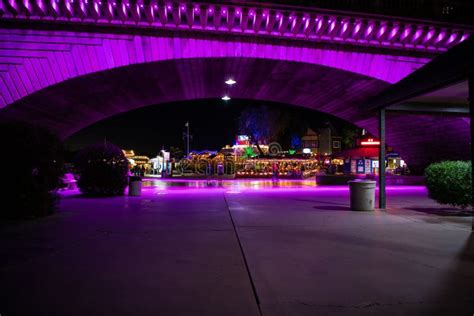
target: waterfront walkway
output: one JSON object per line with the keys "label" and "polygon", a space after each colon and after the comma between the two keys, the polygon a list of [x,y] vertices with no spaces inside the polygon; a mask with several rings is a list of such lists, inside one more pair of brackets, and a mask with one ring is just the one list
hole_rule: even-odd
{"label": "waterfront walkway", "polygon": [[143,197],[121,197],[98,199],[82,198],[73,192],[64,193],[59,212],[48,218],[21,224],[4,225],[0,229],[0,311],[1,316],[18,315],[267,315],[470,315],[474,312],[474,244],[470,217],[464,216],[462,212],[438,205],[427,198],[423,187],[388,187],[388,212],[350,212],[347,187],[300,187],[258,188],[258,184],[238,187],[208,189],[190,188],[171,190],[158,186],[145,187]]}

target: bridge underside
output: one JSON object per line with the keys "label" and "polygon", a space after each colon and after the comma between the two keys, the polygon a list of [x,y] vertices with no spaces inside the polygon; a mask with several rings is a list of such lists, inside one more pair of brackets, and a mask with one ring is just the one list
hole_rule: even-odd
{"label": "bridge underside", "polygon": [[[226,93],[235,98],[281,102],[325,112],[346,120],[377,134],[376,114],[363,111],[364,101],[388,87],[388,83],[358,74],[328,67],[295,62],[248,58],[197,58],[193,59],[179,59],[126,66],[98,72],[74,78],[38,91],[14,103],[2,110],[2,117],[31,121],[46,126],[64,138],[93,123],[116,114],[145,106],[176,101],[210,98],[219,98]],[[457,117],[393,115],[387,118],[387,143],[400,153],[412,167],[417,168],[424,166],[435,159],[465,159],[469,157],[469,121]],[[223,82],[231,75],[239,83],[230,87]],[[211,113],[215,119],[219,119],[219,113]],[[167,119],[180,119],[177,112],[176,116]]]}

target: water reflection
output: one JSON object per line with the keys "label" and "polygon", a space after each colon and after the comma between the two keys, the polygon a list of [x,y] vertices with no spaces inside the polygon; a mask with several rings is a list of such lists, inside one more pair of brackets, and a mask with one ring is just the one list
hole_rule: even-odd
{"label": "water reflection", "polygon": [[214,189],[237,190],[249,190],[272,189],[270,188],[279,189],[310,189],[316,187],[316,182],[314,179],[310,180],[282,180],[272,181],[271,179],[251,180],[247,179],[227,180],[179,180],[171,179],[167,180],[155,179],[145,179],[142,184],[144,188],[159,190],[175,190],[198,189]]}

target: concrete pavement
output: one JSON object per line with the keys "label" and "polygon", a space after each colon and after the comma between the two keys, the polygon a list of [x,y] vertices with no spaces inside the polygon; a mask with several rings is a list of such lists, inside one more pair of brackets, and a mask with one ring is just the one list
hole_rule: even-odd
{"label": "concrete pavement", "polygon": [[120,197],[101,199],[89,199],[69,194],[62,199],[59,213],[48,218],[27,223],[3,225],[0,229],[0,315],[346,315],[471,315],[474,311],[474,247],[470,217],[437,215],[458,212],[429,201],[423,189],[392,189],[388,191],[389,212],[358,213],[349,211],[347,190],[335,187],[310,190],[271,190],[257,191],[213,190],[165,192],[147,188],[141,198]]}

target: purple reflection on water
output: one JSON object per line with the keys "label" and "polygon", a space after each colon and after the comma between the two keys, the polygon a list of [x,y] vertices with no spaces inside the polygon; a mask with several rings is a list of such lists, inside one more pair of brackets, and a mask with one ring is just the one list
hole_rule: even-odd
{"label": "purple reflection on water", "polygon": [[[335,185],[327,186],[317,185],[314,179],[300,180],[290,180],[282,179],[274,181],[270,179],[248,179],[226,180],[216,180],[174,179],[145,179],[143,182],[142,196],[147,197],[156,195],[171,194],[220,194],[224,193],[229,194],[252,194],[271,193],[275,194],[284,193],[292,193],[313,192],[316,194],[322,194],[326,196],[347,196],[350,188],[346,185]],[[398,195],[426,194],[426,188],[423,186],[386,186],[387,194]],[[77,194],[77,191],[65,191],[61,193],[64,195]]]}
{"label": "purple reflection on water", "polygon": [[[250,181],[239,181],[234,181],[212,182],[208,185],[205,181],[194,182],[189,186],[176,186],[160,183],[156,183],[152,186],[143,186],[142,196],[147,197],[152,197],[158,195],[197,195],[220,194],[252,195],[259,194],[273,194],[277,195],[298,194],[312,194],[322,196],[347,199],[349,195],[349,188],[345,185],[323,186],[318,186],[313,183],[309,184],[304,181],[275,181],[277,182],[256,180]],[[414,196],[427,195],[425,186],[388,186],[386,189],[388,196]]]}

